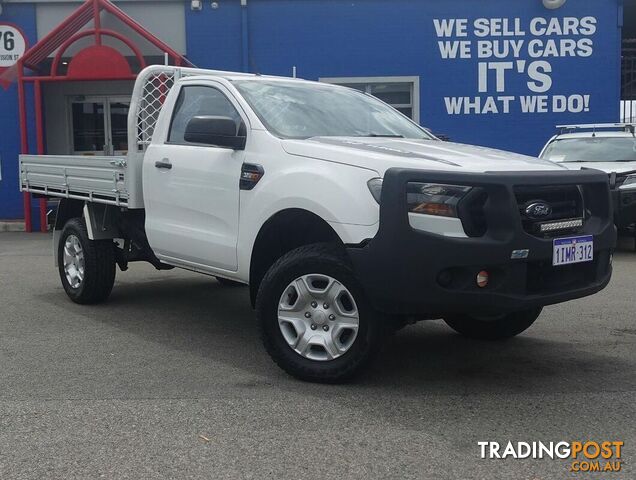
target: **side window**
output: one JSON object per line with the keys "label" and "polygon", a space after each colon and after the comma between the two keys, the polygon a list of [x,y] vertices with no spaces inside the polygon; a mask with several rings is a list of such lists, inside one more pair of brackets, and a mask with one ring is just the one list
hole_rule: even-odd
{"label": "side window", "polygon": [[182,88],[176,103],[171,123],[168,139],[168,143],[186,145],[191,144],[184,139],[185,130],[188,124],[191,119],[196,116],[205,116],[203,115],[229,117],[235,120],[238,128],[242,120],[238,112],[225,95],[219,90],[213,87],[201,86],[186,86]]}

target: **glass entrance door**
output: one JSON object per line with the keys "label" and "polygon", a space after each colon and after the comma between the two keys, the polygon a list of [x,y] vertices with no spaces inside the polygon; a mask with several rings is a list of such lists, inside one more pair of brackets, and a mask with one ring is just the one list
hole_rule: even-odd
{"label": "glass entrance door", "polygon": [[130,107],[130,98],[122,97],[108,97],[108,120],[110,132],[109,143],[110,151],[109,155],[126,155],[128,148],[128,114]]}
{"label": "glass entrance door", "polygon": [[130,105],[130,99],[126,97],[105,97],[71,97],[70,104],[72,135],[72,150],[74,155],[124,155],[127,151],[127,118]]}
{"label": "glass entrance door", "polygon": [[75,99],[71,100],[72,132],[72,140],[73,154],[78,155],[106,155],[107,144],[106,139],[106,129],[105,100],[97,98]]}

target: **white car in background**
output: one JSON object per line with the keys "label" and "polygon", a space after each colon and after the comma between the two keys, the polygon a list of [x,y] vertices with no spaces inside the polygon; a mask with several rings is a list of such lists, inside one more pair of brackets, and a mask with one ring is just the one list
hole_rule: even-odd
{"label": "white car in background", "polygon": [[603,171],[609,175],[614,211],[615,221],[619,229],[624,231],[629,229],[633,230],[636,223],[636,124],[615,123],[610,124],[568,125],[556,126],[560,133],[552,137],[544,147],[539,157],[560,164],[567,168],[575,170],[584,169],[595,169]]}

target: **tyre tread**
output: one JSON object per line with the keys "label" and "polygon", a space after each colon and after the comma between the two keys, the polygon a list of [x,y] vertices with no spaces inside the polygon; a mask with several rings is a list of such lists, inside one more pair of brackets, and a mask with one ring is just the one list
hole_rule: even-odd
{"label": "tyre tread", "polygon": [[105,301],[111,293],[114,283],[116,271],[116,267],[113,242],[109,240],[90,240],[84,220],[80,218],[75,218],[68,221],[60,238],[60,245],[58,251],[59,257],[67,235],[71,231],[79,235],[84,251],[85,273],[85,283],[78,294],[68,287],[64,276],[62,259],[58,257],[61,280],[68,295],[77,304],[96,304]]}
{"label": "tyre tread", "polygon": [[[365,344],[350,361],[343,363],[338,367],[327,370],[304,362],[302,357],[298,356],[297,361],[291,363],[274,343],[274,339],[267,333],[265,326],[266,303],[270,301],[271,289],[279,272],[287,270],[299,262],[307,262],[317,260],[336,264],[343,268],[348,276],[354,278],[353,270],[341,246],[335,244],[321,243],[303,246],[289,252],[276,261],[263,278],[256,300],[256,313],[259,332],[263,343],[268,353],[276,364],[285,371],[302,380],[321,383],[342,383],[348,381],[371,361],[377,350],[377,345],[380,335],[371,334],[371,341],[365,342]],[[378,326],[377,318],[370,319],[370,323],[374,322],[374,326]],[[356,303],[364,302],[364,299],[356,297]]]}

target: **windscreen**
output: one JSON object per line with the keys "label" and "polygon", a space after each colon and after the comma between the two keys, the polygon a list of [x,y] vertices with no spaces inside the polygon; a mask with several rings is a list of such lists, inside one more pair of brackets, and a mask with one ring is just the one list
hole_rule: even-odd
{"label": "windscreen", "polygon": [[416,139],[434,139],[426,131],[389,106],[371,96],[349,88],[294,81],[237,80],[233,83],[270,132],[282,138],[296,138],[303,139],[320,136],[383,137],[392,137]]}
{"label": "windscreen", "polygon": [[551,143],[546,149],[543,155],[544,159],[556,162],[621,162],[636,161],[636,138],[624,136],[626,137],[594,137],[559,139]]}

